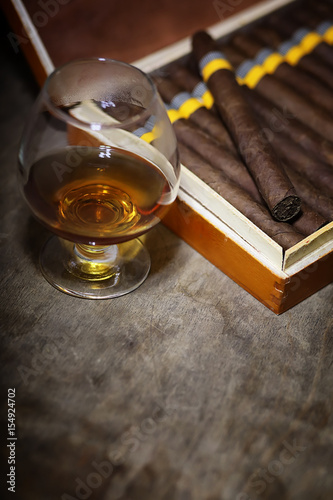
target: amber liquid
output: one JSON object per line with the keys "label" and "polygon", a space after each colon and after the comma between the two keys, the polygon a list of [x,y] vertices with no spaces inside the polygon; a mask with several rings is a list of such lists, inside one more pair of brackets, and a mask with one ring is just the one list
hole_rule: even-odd
{"label": "amber liquid", "polygon": [[35,216],[53,232],[68,240],[89,245],[110,245],[131,239],[144,233],[161,220],[167,210],[171,199],[171,188],[164,174],[152,163],[136,155],[117,148],[102,146],[98,148],[69,147],[39,159],[31,168],[28,179],[24,187],[24,194]]}

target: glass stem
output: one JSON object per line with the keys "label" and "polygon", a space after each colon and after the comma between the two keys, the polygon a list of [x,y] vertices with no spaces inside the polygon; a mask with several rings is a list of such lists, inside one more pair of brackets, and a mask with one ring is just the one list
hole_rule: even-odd
{"label": "glass stem", "polygon": [[118,253],[118,249],[117,245],[106,246],[96,245],[96,246],[81,244],[72,244],[72,249],[71,254],[66,266],[69,271],[77,277],[85,280],[94,281],[98,281],[108,279],[118,273],[119,273],[119,268],[116,264]]}

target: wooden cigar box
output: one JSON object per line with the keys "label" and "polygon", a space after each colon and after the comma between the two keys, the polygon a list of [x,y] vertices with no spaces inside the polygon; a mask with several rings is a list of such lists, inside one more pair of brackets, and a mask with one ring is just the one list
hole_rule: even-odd
{"label": "wooden cigar box", "polygon": [[[222,271],[276,314],[282,313],[333,281],[333,221],[298,244],[286,251],[265,234],[183,165],[179,196],[162,222]],[[102,46],[103,38],[98,43],[104,48],[98,53],[91,52],[98,49],[89,45],[89,36],[82,38],[82,29],[87,21],[83,14],[77,18],[75,14],[76,2],[57,0],[47,3],[49,11],[42,7],[40,2],[11,0],[4,9],[13,31],[8,36],[15,50],[23,50],[38,82],[42,84],[53,68],[73,58],[92,55],[125,60],[132,63],[148,73],[156,71],[174,61],[183,59],[191,51],[190,36],[196,29],[205,28],[215,38],[220,38],[257,20],[290,3],[288,0],[214,2],[206,16],[192,16],[183,30],[180,23],[170,35],[165,47],[162,40],[156,39],[155,44],[143,44],[141,52],[136,49],[131,52],[139,56],[135,59],[130,59],[131,51],[129,46],[115,50],[107,45],[107,38]],[[97,22],[107,23],[110,17],[99,14],[92,22],[91,31],[97,37],[107,33],[107,26],[97,26]],[[73,26],[71,36],[63,36],[59,28],[61,24],[71,26],[62,19],[66,15],[76,17],[77,21]],[[187,7],[195,13],[198,6],[205,10],[207,3],[203,2],[187,2]],[[93,4],[107,9],[109,4],[103,0],[98,0]],[[143,7],[149,10],[149,2],[143,2]],[[68,49],[69,39],[73,45]],[[50,34],[55,29],[55,35]],[[81,2],[82,9],[85,2]]]}

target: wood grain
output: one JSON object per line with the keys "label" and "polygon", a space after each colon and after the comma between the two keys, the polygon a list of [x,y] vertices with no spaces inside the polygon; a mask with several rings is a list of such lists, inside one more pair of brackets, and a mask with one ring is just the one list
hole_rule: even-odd
{"label": "wood grain", "polygon": [[[0,48],[3,76],[0,80],[2,121],[0,126],[2,139],[0,181],[2,207],[1,232],[0,342],[1,436],[7,437],[7,389],[16,387],[17,463],[17,492],[11,497],[22,500],[211,500],[330,500],[333,495],[333,428],[332,411],[333,363],[332,284],[284,314],[276,316],[183,241],[160,224],[145,240],[153,259],[149,279],[136,292],[115,300],[98,302],[70,297],[52,288],[41,275],[38,262],[39,249],[49,235],[30,215],[17,187],[16,163],[20,137],[37,91],[28,68],[22,58]],[[3,448],[4,465],[1,471],[3,479],[7,471],[7,450]]]}
{"label": "wood grain", "polygon": [[[108,57],[125,61],[131,62],[180,40],[186,36],[191,36],[195,30],[212,25],[258,2],[258,0],[233,0],[228,2],[196,0],[163,0],[155,3],[150,0],[128,0],[123,2],[104,0],[70,0],[59,6],[56,15],[48,16],[48,20],[45,25],[39,28],[39,32],[56,66],[75,58],[82,57]],[[25,0],[25,4],[32,18],[42,10],[37,0]]]}
{"label": "wood grain", "polygon": [[226,236],[201,216],[178,199],[164,219],[164,224],[172,230],[237,283],[254,296],[267,307],[277,314],[281,314],[333,281],[333,254],[330,253],[295,274],[291,278],[287,276],[283,278],[267,267],[234,241]]}

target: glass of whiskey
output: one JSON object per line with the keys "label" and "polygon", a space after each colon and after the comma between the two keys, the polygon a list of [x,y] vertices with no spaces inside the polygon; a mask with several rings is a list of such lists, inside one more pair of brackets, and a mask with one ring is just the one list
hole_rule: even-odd
{"label": "glass of whiskey", "polygon": [[134,66],[110,59],[96,58],[76,60],[56,69],[47,79],[35,103],[22,138],[19,154],[19,176],[22,194],[34,216],[53,234],[41,250],[40,261],[43,276],[57,289],[74,296],[92,299],[102,299],[120,296],[136,289],[146,278],[150,269],[150,256],[139,237],[155,226],[163,217],[177,196],[180,177],[180,166],[175,135],[164,106],[150,77]]}

